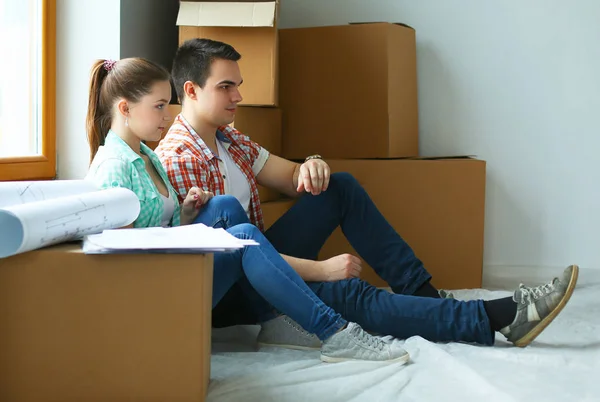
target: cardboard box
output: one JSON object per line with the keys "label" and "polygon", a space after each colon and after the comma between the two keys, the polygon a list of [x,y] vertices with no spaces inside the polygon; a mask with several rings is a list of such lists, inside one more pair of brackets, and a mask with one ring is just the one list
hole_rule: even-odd
{"label": "cardboard box", "polygon": [[385,23],[371,23],[308,28],[280,29],[280,106],[284,112],[283,121],[284,136],[283,143],[284,156],[289,159],[304,159],[307,155],[320,154],[329,159],[376,158],[418,156],[418,109],[415,30],[405,25]]}
{"label": "cardboard box", "polygon": [[23,254],[0,260],[0,400],[13,402],[76,401],[205,401],[210,372],[213,255],[84,255],[79,244],[65,244]]}
{"label": "cardboard box", "polygon": [[[328,160],[332,170],[349,172],[361,183],[386,219],[413,249],[433,277],[432,283],[439,288],[453,289],[481,287],[484,243],[484,231],[486,163],[477,159],[461,158],[459,159],[419,160]],[[322,249],[319,257],[323,259],[344,253],[357,254],[338,228]],[[388,286],[365,262],[362,278],[377,286]]]}
{"label": "cardboard box", "polygon": [[296,201],[295,199],[286,199],[282,200],[274,201],[271,202],[261,203],[261,205],[265,227],[265,231],[270,227],[282,216],[293,206]]}
{"label": "cardboard box", "polygon": [[258,186],[259,199],[261,203],[265,202],[264,203],[278,200],[282,198],[282,195],[278,192],[269,188],[259,185]]}
{"label": "cardboard box", "polygon": [[[359,181],[386,219],[413,249],[433,277],[432,283],[439,288],[453,289],[481,287],[483,262],[486,165],[484,161],[468,158],[455,158],[441,159],[360,160],[327,160],[333,172],[348,171]],[[346,252],[358,256],[338,228],[327,241],[319,255],[320,261]],[[283,200],[262,204],[265,223],[267,229],[295,204],[296,200]],[[385,283],[364,260],[361,278],[378,287],[388,287]]]}
{"label": "cardboard box", "polygon": [[[238,107],[233,125],[238,130],[244,134],[249,136],[253,141],[259,144],[273,154],[280,156],[282,151],[282,125],[282,120],[281,109],[277,108],[253,107]],[[267,202],[281,199],[282,195],[276,191],[259,185],[259,196],[261,202]]]}
{"label": "cardboard box", "polygon": [[259,144],[275,155],[281,155],[282,149],[282,114],[281,109],[277,108],[255,107],[247,107],[241,106],[236,109],[235,119],[232,125],[238,130],[244,134],[249,136],[253,141]]}
{"label": "cardboard box", "polygon": [[180,26],[179,37],[179,45],[191,38],[207,38],[224,42],[233,46],[242,56],[239,63],[244,80],[241,90],[244,101],[240,104],[274,106],[278,105],[278,37],[277,30],[278,8],[278,1],[261,0],[236,2],[223,1],[213,2],[182,1],[176,25]]}

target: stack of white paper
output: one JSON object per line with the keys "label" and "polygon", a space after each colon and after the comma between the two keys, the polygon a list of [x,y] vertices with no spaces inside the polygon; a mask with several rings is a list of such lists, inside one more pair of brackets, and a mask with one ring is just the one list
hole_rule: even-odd
{"label": "stack of white paper", "polygon": [[110,230],[105,230],[100,234],[85,236],[83,250],[86,254],[133,253],[153,252],[160,253],[197,253],[233,251],[248,246],[259,244],[253,240],[238,239],[223,229],[217,229],[200,224],[193,224],[184,226],[168,228],[157,227],[153,228]]}
{"label": "stack of white paper", "polygon": [[84,235],[102,232],[105,229],[117,228],[129,225],[138,217],[140,206],[138,198],[132,191],[122,188],[99,190],[93,183],[82,180],[56,180],[52,181],[26,182],[0,182],[0,258],[6,257],[54,244],[75,239],[81,239]]}

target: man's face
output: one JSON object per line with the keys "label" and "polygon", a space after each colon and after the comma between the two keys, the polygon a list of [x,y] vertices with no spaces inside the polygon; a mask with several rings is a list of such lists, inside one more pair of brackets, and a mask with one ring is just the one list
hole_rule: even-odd
{"label": "man's face", "polygon": [[239,91],[239,87],[242,83],[241,73],[237,62],[223,59],[217,59],[212,62],[209,76],[203,89],[196,85],[195,87],[197,98],[194,110],[202,120],[214,126],[223,126],[232,123],[234,120],[237,104],[242,101],[242,97]]}

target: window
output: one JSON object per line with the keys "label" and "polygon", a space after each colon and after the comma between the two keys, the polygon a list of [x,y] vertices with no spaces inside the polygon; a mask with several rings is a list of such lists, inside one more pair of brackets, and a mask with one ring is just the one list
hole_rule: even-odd
{"label": "window", "polygon": [[2,57],[0,64],[0,180],[54,179],[56,172],[55,105],[56,98],[55,83],[56,63],[55,59],[56,39],[56,0],[0,0],[0,53]]}

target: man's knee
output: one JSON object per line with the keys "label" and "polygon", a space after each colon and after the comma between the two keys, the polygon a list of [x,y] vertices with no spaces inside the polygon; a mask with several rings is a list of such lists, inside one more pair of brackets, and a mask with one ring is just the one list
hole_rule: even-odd
{"label": "man's knee", "polygon": [[330,183],[334,183],[338,184],[343,187],[360,186],[359,182],[356,179],[351,173],[345,172],[337,172],[331,174],[330,179]]}
{"label": "man's knee", "polygon": [[350,320],[357,318],[356,314],[363,314],[364,299],[373,287],[366,282],[358,278],[353,278],[332,282],[326,282],[317,294],[325,303],[331,306],[345,318]]}
{"label": "man's knee", "polygon": [[340,281],[340,287],[343,293],[342,296],[346,303],[347,304],[354,305],[364,293],[370,285],[366,282],[359,278],[351,278]]}

